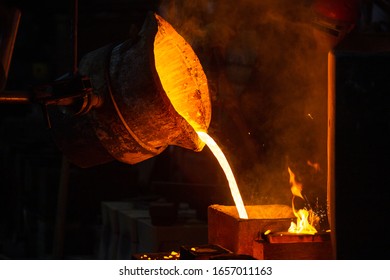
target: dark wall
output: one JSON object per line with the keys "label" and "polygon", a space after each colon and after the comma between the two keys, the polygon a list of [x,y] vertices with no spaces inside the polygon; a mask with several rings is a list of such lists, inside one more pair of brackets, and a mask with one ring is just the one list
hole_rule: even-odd
{"label": "dark wall", "polygon": [[352,38],[334,51],[335,61],[335,159],[335,188],[334,192],[335,228],[337,247],[337,258],[342,259],[388,259],[390,255],[388,250],[382,250],[390,245],[388,240],[374,237],[387,231],[386,213],[390,211],[389,203],[390,195],[388,188],[390,182],[388,174],[390,150],[388,144],[390,140],[390,83],[389,79],[390,71],[390,41],[388,36],[365,36],[358,38]]}
{"label": "dark wall", "polygon": [[[113,161],[109,163],[91,168],[85,169],[69,164],[67,173],[62,171],[63,156],[53,141],[42,109],[39,104],[0,104],[0,255],[6,258],[52,258],[54,248],[63,250],[62,255],[94,255],[98,239],[96,227],[100,224],[100,202],[108,200],[125,200],[145,192],[140,185],[149,183],[139,181],[140,168]],[[63,75],[73,71],[75,57],[79,61],[84,54],[107,44],[126,40],[142,23],[146,11],[156,9],[156,1],[78,1],[78,20],[77,53],[73,50],[75,39],[73,30],[74,16],[74,1],[25,1],[3,1],[5,10],[15,6],[22,12],[7,82],[6,89],[9,93],[16,91],[28,91],[35,86],[49,83]],[[60,239],[54,232],[59,221],[58,211],[62,201],[65,206],[62,210],[65,214],[64,237]],[[65,187],[65,195],[59,196],[59,188],[64,185],[64,174],[68,183]]]}

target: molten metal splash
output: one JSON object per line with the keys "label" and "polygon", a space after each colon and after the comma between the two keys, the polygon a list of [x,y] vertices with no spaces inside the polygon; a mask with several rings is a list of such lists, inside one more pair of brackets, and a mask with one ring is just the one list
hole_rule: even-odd
{"label": "molten metal splash", "polygon": [[224,154],[215,141],[207,133],[203,132],[197,131],[199,137],[210,149],[218,161],[224,171],[228,181],[231,193],[237,209],[240,219],[249,219],[240,193],[234,176],[230,166]]}

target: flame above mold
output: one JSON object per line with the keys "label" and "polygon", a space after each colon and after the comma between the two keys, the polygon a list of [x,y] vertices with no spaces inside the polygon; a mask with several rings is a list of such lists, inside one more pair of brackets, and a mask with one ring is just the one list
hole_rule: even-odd
{"label": "flame above mold", "polygon": [[296,181],[295,175],[288,166],[289,178],[290,178],[289,180],[291,187],[291,191],[293,195],[293,196],[297,196],[303,199],[304,199],[302,195],[302,188],[303,190],[302,184]]}
{"label": "flame above mold", "polygon": [[314,225],[318,218],[312,210],[312,209],[306,210],[308,209],[302,209],[296,210],[294,204],[294,200],[296,196],[305,200],[302,194],[302,190],[303,188],[301,183],[297,182],[294,174],[288,166],[288,170],[290,178],[291,191],[293,195],[292,202],[292,206],[293,212],[297,219],[297,223],[291,222],[291,225],[287,232],[301,234],[313,234],[318,233]]}

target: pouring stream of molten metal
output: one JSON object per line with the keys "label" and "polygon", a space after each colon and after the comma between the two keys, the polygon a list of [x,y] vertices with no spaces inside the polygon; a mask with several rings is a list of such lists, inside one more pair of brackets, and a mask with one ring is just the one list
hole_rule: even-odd
{"label": "pouring stream of molten metal", "polygon": [[210,149],[218,161],[224,171],[227,178],[232,195],[240,218],[243,219],[249,219],[241,196],[234,176],[230,166],[224,154],[215,141],[207,133],[203,132],[197,131],[198,135],[202,141],[206,143],[206,144]]}
{"label": "pouring stream of molten metal", "polygon": [[[177,33],[173,27],[160,16],[155,15],[158,25],[158,31],[155,36],[154,47],[155,66],[162,85],[166,94],[175,110],[188,122],[197,133],[202,141],[206,143],[217,159],[223,169],[228,180],[232,195],[240,218],[247,219],[248,217],[232,171],[226,158],[221,150],[212,138],[206,132],[199,132],[206,130],[209,124],[211,117],[211,106],[208,89],[207,79],[199,60],[190,45]],[[199,150],[204,146],[198,146]]]}

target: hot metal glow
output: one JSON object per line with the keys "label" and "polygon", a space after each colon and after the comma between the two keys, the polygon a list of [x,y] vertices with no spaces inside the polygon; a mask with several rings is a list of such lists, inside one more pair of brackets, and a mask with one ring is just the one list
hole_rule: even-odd
{"label": "hot metal glow", "polygon": [[207,79],[202,66],[196,54],[192,48],[178,32],[166,21],[162,17],[155,15],[158,22],[158,30],[155,37],[154,46],[154,50],[155,67],[164,90],[174,108],[195,130],[205,130],[210,122],[211,116],[211,107]]}
{"label": "hot metal glow", "polygon": [[197,131],[199,137],[210,149],[214,155],[217,159],[223,170],[224,171],[229,184],[230,190],[238,212],[240,219],[248,219],[248,217],[243,201],[236,182],[234,175],[228,162],[224,154],[215,141],[207,133],[203,132]]}

